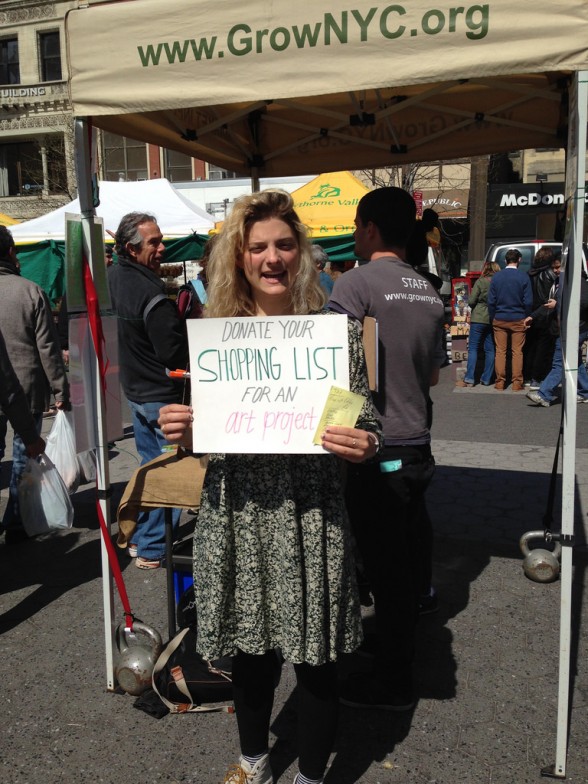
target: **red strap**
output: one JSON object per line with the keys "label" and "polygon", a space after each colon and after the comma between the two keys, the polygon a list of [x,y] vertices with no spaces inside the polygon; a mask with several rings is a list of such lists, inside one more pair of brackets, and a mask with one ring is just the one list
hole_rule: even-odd
{"label": "red strap", "polygon": [[84,253],[83,260],[84,286],[89,323],[98,364],[101,384],[104,394],[106,391],[106,372],[108,363],[104,356],[104,351],[105,341],[100,313],[98,296],[96,290],[87,258]]}
{"label": "red strap", "polygon": [[105,522],[98,497],[96,501],[98,517],[110,564],[123,607],[126,618],[126,625],[131,631],[133,626],[134,617],[131,610],[129,600],[116,553]]}
{"label": "red strap", "polygon": [[[87,258],[84,253],[83,260],[84,285],[90,329],[97,359],[101,384],[104,394],[106,391],[106,372],[108,364],[104,356],[105,341],[100,313],[98,297]],[[126,617],[126,627],[132,630],[134,618],[130,606],[128,596],[116,554],[106,525],[98,497],[96,503],[98,517],[110,564]]]}

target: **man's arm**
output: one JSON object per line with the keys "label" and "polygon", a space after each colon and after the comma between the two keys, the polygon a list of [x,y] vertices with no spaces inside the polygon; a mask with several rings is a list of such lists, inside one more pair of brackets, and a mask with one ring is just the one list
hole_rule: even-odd
{"label": "man's arm", "polygon": [[61,351],[57,331],[54,323],[48,298],[44,292],[40,291],[40,296],[36,306],[35,323],[35,335],[37,347],[42,365],[58,407],[69,407],[69,385]]}
{"label": "man's arm", "polygon": [[188,345],[184,327],[178,315],[176,307],[172,301],[166,298],[157,304],[149,313],[146,319],[146,330],[156,355],[160,362],[170,369],[185,368],[188,362]]}
{"label": "man's arm", "polygon": [[530,280],[527,275],[527,279],[523,285],[523,292],[524,304],[526,316],[529,316],[533,311],[533,293],[532,286]]}
{"label": "man's arm", "polygon": [[487,302],[488,310],[489,314],[490,324],[492,324],[495,315],[496,303],[496,287],[493,280],[490,285],[488,293]]}

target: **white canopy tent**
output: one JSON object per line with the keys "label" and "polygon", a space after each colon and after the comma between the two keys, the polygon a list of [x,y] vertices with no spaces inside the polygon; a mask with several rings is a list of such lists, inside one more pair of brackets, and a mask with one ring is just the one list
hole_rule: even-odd
{"label": "white canopy tent", "polygon": [[[178,192],[167,179],[156,179],[140,182],[116,182],[104,181],[99,183],[100,203],[96,209],[96,215],[104,220],[105,239],[109,238],[107,230],[115,232],[122,217],[132,211],[144,212],[155,215],[164,237],[174,238],[187,236],[193,233],[207,234],[209,230],[214,228],[214,218]],[[11,230],[16,243],[31,243],[48,239],[63,240],[65,229],[65,213],[79,214],[81,210],[79,197],[71,202],[43,216],[14,226]]]}
{"label": "white canopy tent", "polygon": [[[81,208],[88,219],[92,214],[86,122],[115,133],[176,149],[253,178],[330,170],[372,168],[420,161],[445,160],[529,147],[567,147],[567,225],[564,245],[565,283],[563,344],[565,372],[562,529],[564,544],[562,562],[559,700],[556,760],[550,775],[565,777],[568,724],[572,554],[574,506],[578,312],[582,229],[584,220],[588,47],[588,3],[584,0],[495,0],[471,6],[434,7],[426,1],[358,8],[354,0],[321,3],[253,0],[247,5],[209,0],[187,5],[183,0],[136,0],[92,5],[69,12],[67,22],[71,98],[78,124],[80,190],[87,183]],[[116,51],[116,57],[104,58],[104,51]]]}

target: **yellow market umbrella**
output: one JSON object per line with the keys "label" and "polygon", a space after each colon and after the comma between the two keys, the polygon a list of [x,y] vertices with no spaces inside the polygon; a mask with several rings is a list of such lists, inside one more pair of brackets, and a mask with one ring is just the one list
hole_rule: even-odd
{"label": "yellow market umbrella", "polygon": [[309,229],[311,238],[329,237],[352,234],[355,228],[354,221],[358,202],[369,190],[355,177],[347,171],[340,171],[320,175],[292,193],[296,210],[301,220]]}
{"label": "yellow market umbrella", "polygon": [[20,221],[12,218],[0,212],[0,225],[8,226],[13,225],[20,223]]}

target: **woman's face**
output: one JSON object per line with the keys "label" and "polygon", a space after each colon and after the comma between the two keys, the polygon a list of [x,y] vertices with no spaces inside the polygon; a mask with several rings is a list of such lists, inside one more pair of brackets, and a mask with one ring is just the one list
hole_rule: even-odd
{"label": "woman's face", "polygon": [[259,315],[278,315],[286,312],[290,302],[289,292],[299,271],[299,249],[297,239],[292,229],[283,220],[274,217],[258,221],[252,225],[245,239],[245,245],[242,257],[238,263],[251,287],[252,298],[256,304]]}

